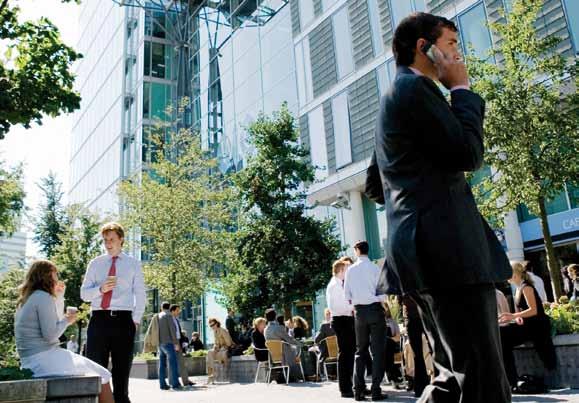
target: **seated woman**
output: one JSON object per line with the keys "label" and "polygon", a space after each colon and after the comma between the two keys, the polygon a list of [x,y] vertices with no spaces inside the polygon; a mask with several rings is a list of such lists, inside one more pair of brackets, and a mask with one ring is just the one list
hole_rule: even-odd
{"label": "seated woman", "polygon": [[190,345],[194,351],[204,350],[204,345],[200,338],[200,334],[197,332],[193,332],[191,336]]}
{"label": "seated woman", "polygon": [[111,374],[107,369],[80,355],[59,347],[59,338],[69,325],[73,324],[77,319],[76,314],[59,315],[57,305],[57,294],[64,295],[64,283],[58,281],[57,267],[51,262],[46,260],[39,260],[32,264],[27,274],[24,282],[19,288],[19,295],[15,319],[15,334],[17,351],[21,361],[21,367],[32,370],[34,377],[96,375],[101,377],[102,389],[99,399],[100,402],[114,402],[110,387]]}
{"label": "seated woman", "polygon": [[573,301],[579,300],[579,265],[576,264],[572,264],[567,267],[567,272],[571,280],[570,289],[570,300]]}
{"label": "seated woman", "polygon": [[260,317],[253,320],[254,328],[251,334],[251,338],[253,346],[255,347],[254,352],[256,360],[261,362],[268,361],[268,351],[266,350],[265,339],[264,333],[267,322],[265,318]]}
{"label": "seated woman", "polygon": [[293,330],[293,337],[297,339],[303,339],[307,337],[307,332],[309,328],[309,326],[306,320],[300,316],[295,316],[292,318]]}
{"label": "seated woman", "polygon": [[386,302],[383,303],[385,313],[386,329],[386,334],[387,336],[385,341],[386,345],[385,352],[385,364],[386,373],[390,382],[395,386],[397,386],[403,381],[400,369],[395,365],[394,360],[395,354],[401,351],[400,343],[401,337],[400,329],[397,322],[393,318],[391,313],[389,304]]}
{"label": "seated woman", "polygon": [[324,340],[328,337],[332,336],[336,336],[336,332],[331,326],[331,312],[329,308],[324,309],[324,321],[321,325],[314,339],[315,345],[307,349],[312,357],[312,362],[317,363],[319,354],[321,364],[328,356],[328,351],[327,342]]}
{"label": "seated woman", "polygon": [[550,370],[556,368],[556,356],[551,337],[551,328],[549,318],[545,313],[538,294],[526,269],[526,262],[512,262],[513,275],[510,281],[517,287],[515,298],[516,313],[503,313],[499,316],[500,330],[504,364],[508,379],[513,391],[517,392],[518,377],[513,354],[513,348],[528,341],[532,341],[537,352],[545,367]]}
{"label": "seated woman", "polygon": [[206,361],[206,365],[208,377],[208,383],[214,383],[214,364],[216,361],[222,363],[227,377],[228,377],[229,356],[228,353],[229,348],[233,346],[233,341],[228,331],[221,327],[220,321],[215,318],[209,318],[208,321],[210,327],[214,333],[214,344],[213,349],[207,352]]}

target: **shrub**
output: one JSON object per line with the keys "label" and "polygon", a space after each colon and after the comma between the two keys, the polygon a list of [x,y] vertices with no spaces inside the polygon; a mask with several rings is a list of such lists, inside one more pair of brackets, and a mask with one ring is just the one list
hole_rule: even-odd
{"label": "shrub", "polygon": [[562,334],[579,333],[579,302],[573,301],[574,302],[559,304],[553,302],[546,311],[551,319],[551,323],[555,334]]}

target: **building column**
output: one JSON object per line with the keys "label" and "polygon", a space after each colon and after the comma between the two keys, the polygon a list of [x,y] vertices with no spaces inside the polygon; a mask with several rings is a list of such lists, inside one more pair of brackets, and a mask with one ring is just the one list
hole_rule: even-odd
{"label": "building column", "polygon": [[343,222],[344,226],[343,231],[345,240],[345,244],[349,245],[348,253],[353,255],[353,245],[360,240],[366,240],[366,237],[362,196],[361,192],[357,191],[349,191],[349,209],[343,209]]}
{"label": "building column", "polygon": [[516,211],[513,210],[506,214],[504,221],[504,230],[507,247],[507,255],[510,260],[524,260],[524,247],[521,233]]}

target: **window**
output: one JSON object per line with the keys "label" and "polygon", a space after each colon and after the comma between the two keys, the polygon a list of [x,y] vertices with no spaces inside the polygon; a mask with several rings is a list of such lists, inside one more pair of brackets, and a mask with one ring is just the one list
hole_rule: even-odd
{"label": "window", "polygon": [[571,210],[572,209],[579,208],[579,187],[571,185],[572,184],[567,184],[567,191],[570,203]]}
{"label": "window", "polygon": [[329,8],[335,4],[337,0],[322,0],[322,8],[324,12],[328,10]]}
{"label": "window", "polygon": [[150,42],[146,41],[144,45],[144,74],[145,76],[149,76],[150,74],[151,60],[151,44]]}
{"label": "window", "polygon": [[305,105],[313,97],[313,93],[311,69],[310,54],[309,40],[306,38],[295,46],[295,56],[296,70],[298,89],[299,102],[301,106]]}
{"label": "window", "polygon": [[393,27],[395,29],[401,21],[404,18],[410,14],[414,11],[413,3],[412,0],[390,0],[391,10],[392,15]]}
{"label": "window", "polygon": [[352,162],[351,139],[348,102],[347,92],[343,92],[332,99],[332,107],[333,123],[335,142],[336,166],[337,169],[344,167]]}
{"label": "window", "polygon": [[143,118],[147,118],[147,120],[150,116],[150,83],[148,82],[144,82],[143,85]]}
{"label": "window", "polygon": [[386,92],[387,91],[390,84],[386,63],[381,65],[376,69],[376,72],[378,80],[378,81],[380,96],[383,96]]}
{"label": "window", "polygon": [[471,53],[471,46],[474,50],[474,55],[479,58],[486,59],[488,51],[491,47],[491,39],[487,24],[486,16],[483,4],[480,3],[463,14],[459,16],[460,32],[464,49],[464,54]]}
{"label": "window", "polygon": [[579,1],[575,0],[564,0],[564,4],[569,28],[576,53],[579,54]]}
{"label": "window", "polygon": [[354,71],[354,63],[351,39],[348,16],[347,11],[347,7],[343,7],[336,13],[333,16],[334,48],[335,46],[336,59],[338,70],[338,74],[339,80]]}
{"label": "window", "polygon": [[302,29],[308,25],[314,18],[314,9],[313,0],[299,0],[300,18],[300,24]]}
{"label": "window", "polygon": [[[546,206],[547,214],[549,215],[565,211],[569,209],[566,192],[564,191],[555,196],[552,200],[547,201]],[[519,222],[523,222],[532,220],[538,218],[531,213],[525,205],[519,205],[517,208],[517,213]]]}
{"label": "window", "polygon": [[327,155],[327,151],[325,133],[324,123],[323,106],[319,106],[319,107],[311,111],[308,116],[310,143],[310,150],[312,165],[315,165],[315,179],[320,181],[325,179],[328,175],[327,164],[328,166]]}
{"label": "window", "polygon": [[384,45],[380,28],[380,16],[378,4],[378,0],[368,0],[368,7],[369,17],[372,35],[372,39],[374,51],[374,55],[377,56],[384,53]]}
{"label": "window", "polygon": [[166,119],[166,110],[170,103],[171,99],[171,90],[169,85],[156,83],[151,83],[151,116],[161,119]]}
{"label": "window", "polygon": [[396,64],[395,59],[391,59],[387,62],[387,66],[389,75],[390,82],[393,82],[395,79],[396,75],[396,71],[397,67]]}
{"label": "window", "polygon": [[171,63],[170,46],[166,46],[162,44],[158,43],[151,43],[151,76],[159,78],[164,78],[169,79],[171,74]]}

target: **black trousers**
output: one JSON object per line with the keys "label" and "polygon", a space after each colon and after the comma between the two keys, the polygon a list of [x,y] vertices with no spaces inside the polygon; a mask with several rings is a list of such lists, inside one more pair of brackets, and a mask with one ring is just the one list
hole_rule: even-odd
{"label": "black trousers", "polygon": [[476,403],[502,403],[511,402],[510,389],[503,364],[498,325],[495,288],[491,285],[473,285],[449,290],[440,290],[416,293],[411,293],[410,297],[416,302],[433,351],[434,364],[438,372],[433,382],[425,388],[419,402],[440,403],[457,403],[461,402]]}
{"label": "black trousers", "polygon": [[339,388],[341,393],[351,392],[353,386],[352,382],[354,369],[355,345],[355,337],[354,316],[336,316],[332,318],[331,326],[336,333],[338,345],[340,351],[338,359],[339,377]]}
{"label": "black trousers", "polygon": [[429,382],[429,378],[427,372],[424,357],[422,337],[424,330],[421,320],[417,317],[409,317],[407,321],[407,332],[410,345],[414,354],[414,392],[417,397],[423,393],[424,389]]}
{"label": "black trousers", "polygon": [[532,341],[537,352],[546,369],[552,370],[556,368],[557,358],[550,331],[550,322],[548,317],[538,317],[525,319],[524,325],[510,324],[500,328],[500,334],[501,338],[504,363],[508,379],[511,386],[517,386],[518,378],[513,351],[514,347],[529,341]]}
{"label": "black trousers", "polygon": [[397,382],[400,380],[401,374],[400,370],[398,368],[394,363],[394,357],[396,353],[400,351],[400,343],[395,341],[391,338],[387,337],[385,341],[385,352],[384,356],[385,368],[388,379],[391,382]]}
{"label": "black trousers", "polygon": [[372,392],[377,393],[381,392],[380,385],[384,376],[384,358],[386,330],[386,326],[384,309],[380,303],[376,303],[368,305],[356,305],[355,323],[356,343],[357,348],[355,359],[355,388],[357,392],[362,392],[365,388],[365,374],[368,351],[369,347],[372,354]]}
{"label": "black trousers", "polygon": [[129,377],[132,364],[134,341],[136,328],[130,311],[116,311],[111,316],[111,311],[93,311],[87,331],[87,357],[102,366],[108,369],[109,359],[109,355],[112,360],[112,380],[113,392],[115,403],[130,403],[128,393]]}

